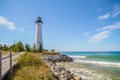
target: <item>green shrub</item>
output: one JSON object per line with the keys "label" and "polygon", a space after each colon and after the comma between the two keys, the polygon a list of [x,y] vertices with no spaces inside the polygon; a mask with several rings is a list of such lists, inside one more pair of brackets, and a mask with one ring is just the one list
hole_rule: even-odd
{"label": "green shrub", "polygon": [[46,65],[44,61],[39,58],[37,54],[31,53],[26,53],[24,54],[19,57],[18,58],[17,60],[19,65],[17,66],[19,67],[17,67],[15,72],[13,72],[13,78],[9,80],[43,80],[42,77],[43,75],[44,79],[45,80],[55,80],[55,78],[53,76],[52,72],[50,71],[50,67]]}
{"label": "green shrub", "polygon": [[24,51],[25,50],[24,47],[23,43],[20,41],[15,44],[11,46],[13,51],[16,52]]}
{"label": "green shrub", "polygon": [[22,66],[37,66],[45,63],[36,55],[32,53],[26,53],[22,55],[17,59],[18,64]]}

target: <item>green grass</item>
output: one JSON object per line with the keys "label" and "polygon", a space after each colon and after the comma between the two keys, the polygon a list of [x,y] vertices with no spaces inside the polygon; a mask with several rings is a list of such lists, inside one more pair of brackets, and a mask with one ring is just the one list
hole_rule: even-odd
{"label": "green grass", "polygon": [[22,66],[38,66],[42,64],[45,64],[44,61],[39,58],[36,54],[30,53],[26,53],[22,55],[20,55],[20,58],[19,56],[17,60],[18,64],[20,64]]}
{"label": "green grass", "polygon": [[48,55],[52,55],[61,54],[59,52],[51,51],[44,51],[40,52],[36,52],[39,56]]}
{"label": "green grass", "polygon": [[38,55],[33,53],[26,53],[22,55],[16,60],[18,63],[18,67],[17,67],[15,72],[13,74],[13,78],[10,80],[42,80],[42,76],[44,76],[44,80],[54,80],[54,78],[51,72],[49,67],[46,65],[44,61],[40,59]]}

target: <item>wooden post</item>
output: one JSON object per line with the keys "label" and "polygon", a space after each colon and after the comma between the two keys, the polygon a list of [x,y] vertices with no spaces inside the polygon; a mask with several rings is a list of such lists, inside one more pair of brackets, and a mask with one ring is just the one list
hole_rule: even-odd
{"label": "wooden post", "polygon": [[[10,74],[13,74],[12,73],[12,50],[10,48]],[[12,76],[13,75],[11,75],[11,76]]]}
{"label": "wooden post", "polygon": [[0,80],[2,80],[2,53],[0,48]]}
{"label": "wooden post", "polygon": [[44,77],[42,73],[42,80],[44,80]]}
{"label": "wooden post", "polygon": [[43,80],[44,80],[44,78],[43,74],[39,74],[41,75],[40,79]]}

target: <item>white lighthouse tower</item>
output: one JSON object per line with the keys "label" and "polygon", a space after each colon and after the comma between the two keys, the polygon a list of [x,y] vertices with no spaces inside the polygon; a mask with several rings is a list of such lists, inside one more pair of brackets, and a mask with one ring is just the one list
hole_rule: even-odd
{"label": "white lighthouse tower", "polygon": [[38,50],[42,51],[43,47],[42,38],[42,23],[43,23],[40,16],[39,15],[36,21],[35,20],[36,25],[36,29],[35,40],[35,49]]}

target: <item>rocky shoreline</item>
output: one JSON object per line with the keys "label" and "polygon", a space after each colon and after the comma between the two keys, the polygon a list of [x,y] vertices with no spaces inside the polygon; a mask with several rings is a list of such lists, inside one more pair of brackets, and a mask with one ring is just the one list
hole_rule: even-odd
{"label": "rocky shoreline", "polygon": [[51,70],[54,76],[57,80],[82,80],[81,77],[71,73],[70,71],[65,69],[65,68],[61,66],[56,64],[58,62],[73,62],[73,59],[72,58],[67,56],[68,55],[55,54],[56,55],[49,54],[45,54],[47,55],[43,55],[41,58],[45,61],[47,65],[51,67]]}

